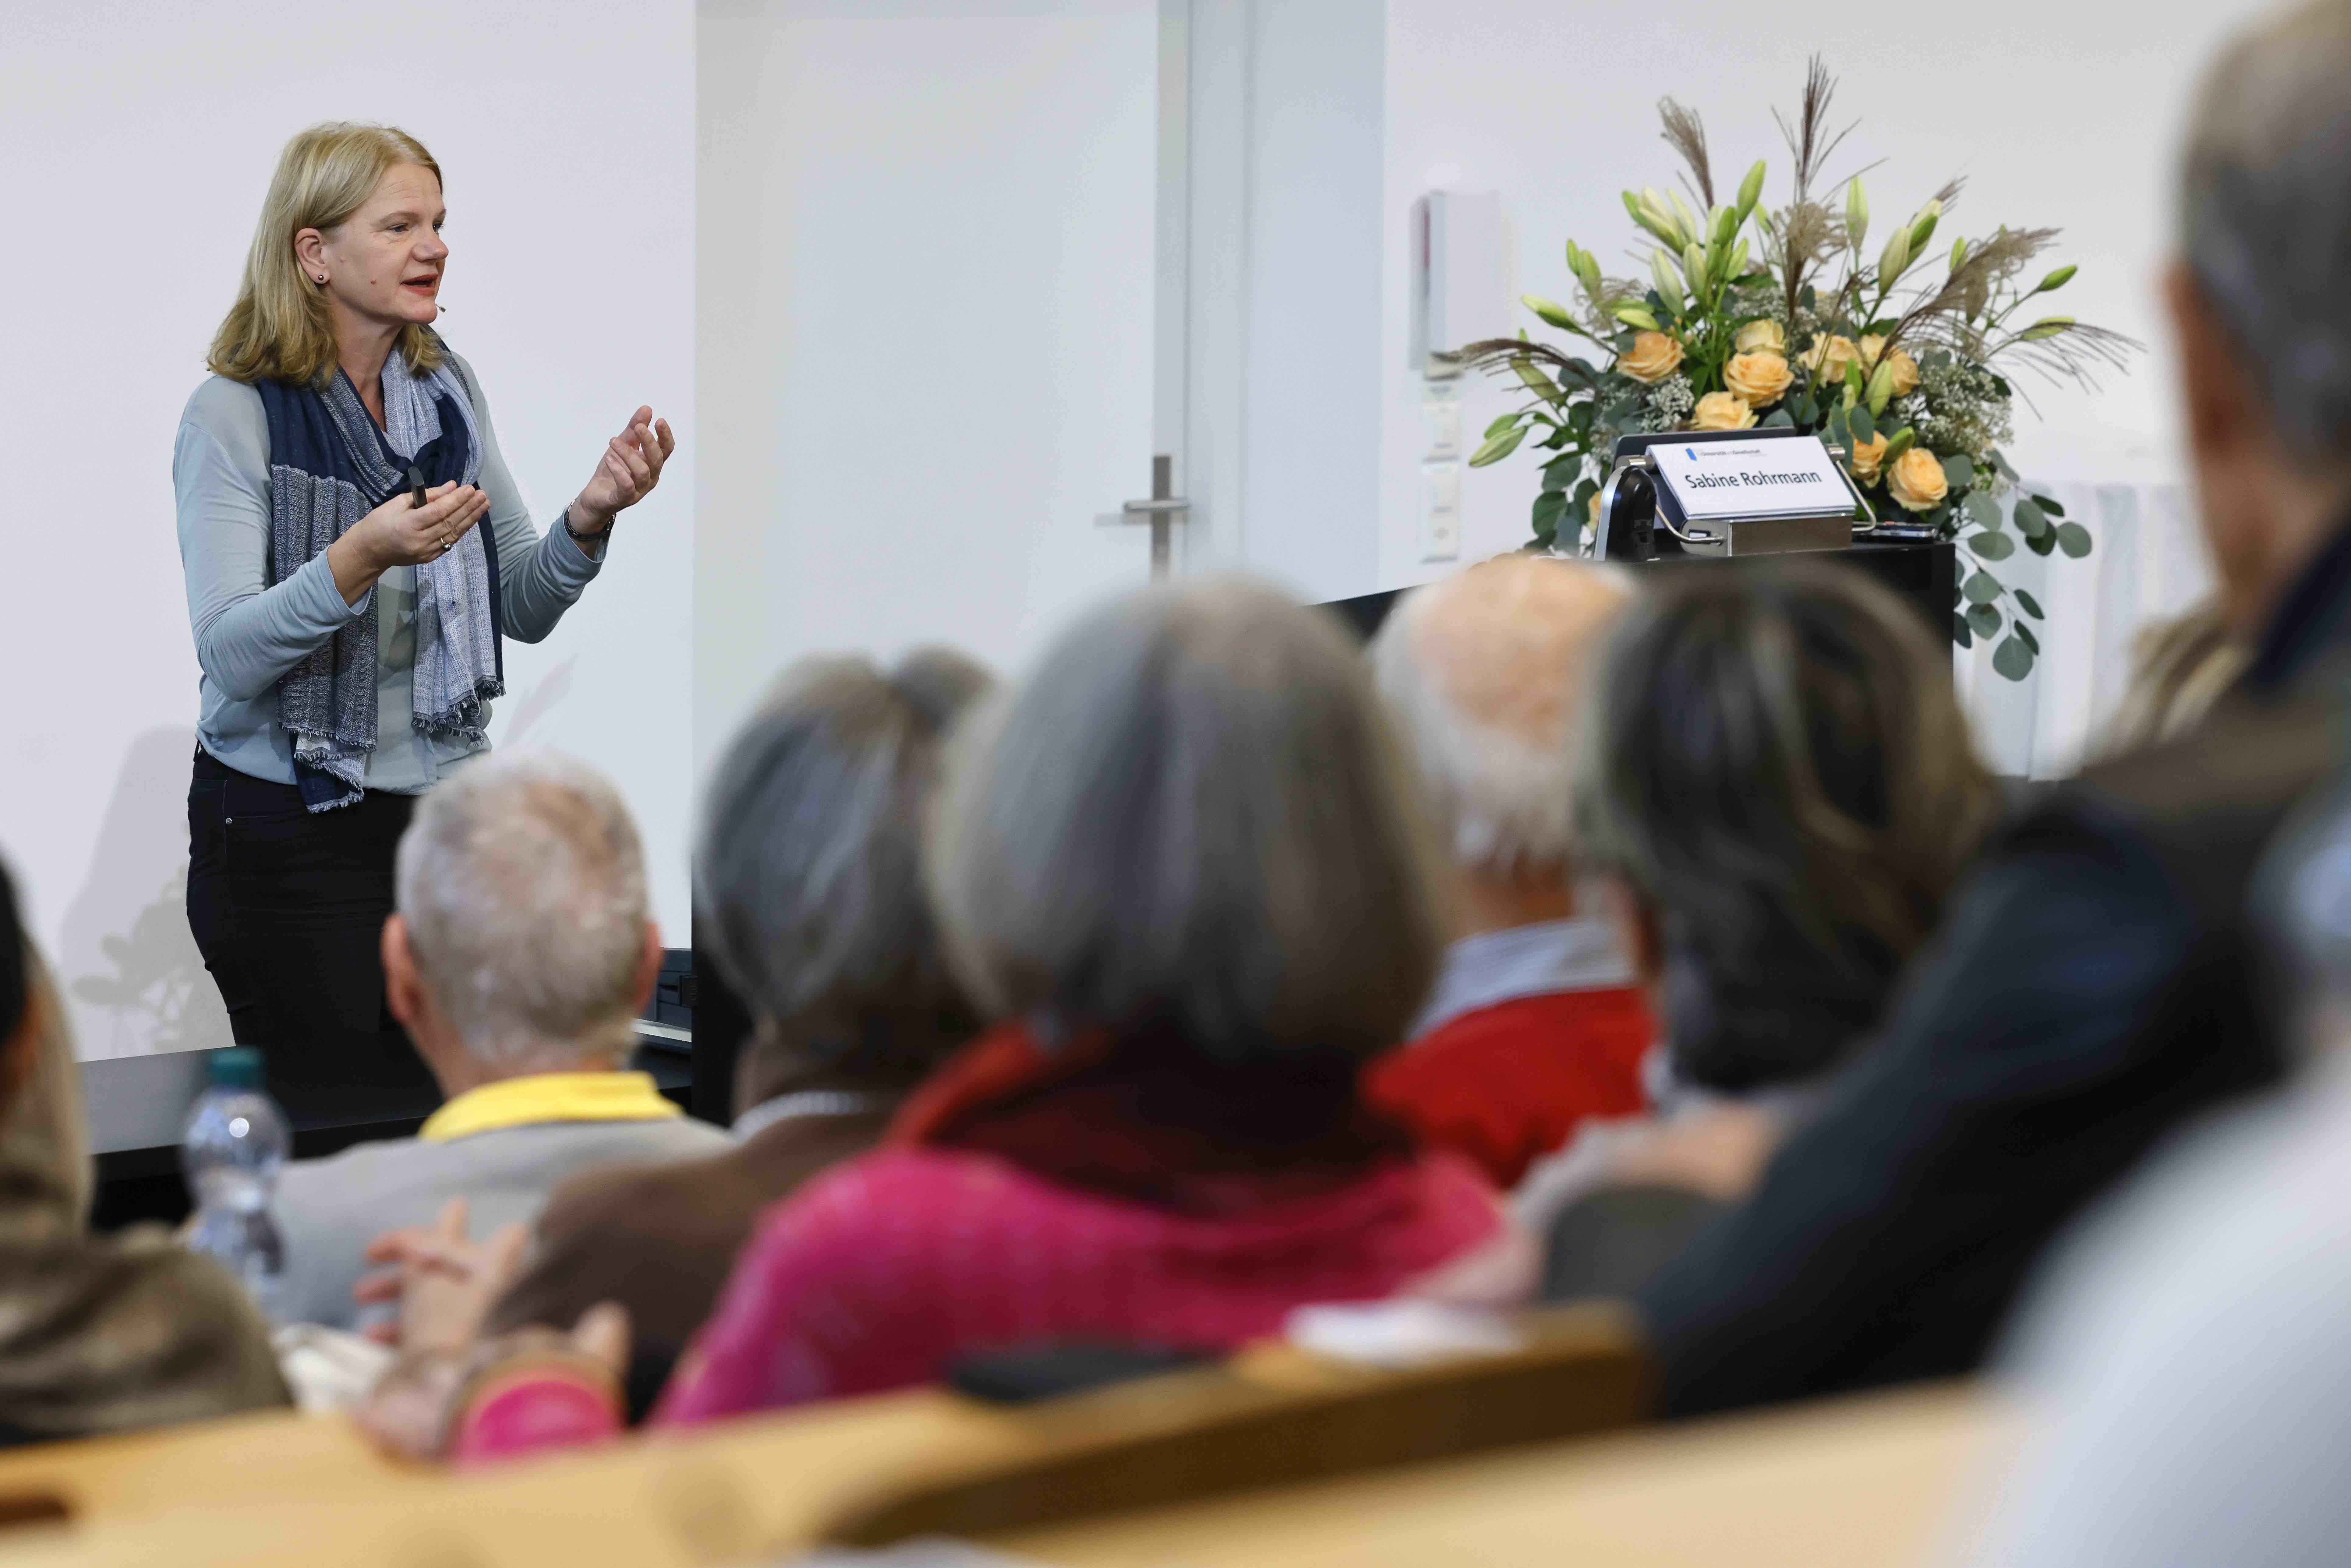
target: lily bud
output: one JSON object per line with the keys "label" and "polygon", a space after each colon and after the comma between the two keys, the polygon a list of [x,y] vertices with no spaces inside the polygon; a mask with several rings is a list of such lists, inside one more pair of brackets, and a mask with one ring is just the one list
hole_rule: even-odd
{"label": "lily bud", "polygon": [[1883,412],[1891,396],[1893,367],[1890,362],[1881,362],[1869,377],[1864,396],[1873,418]]}
{"label": "lily bud", "polygon": [[1709,287],[1710,275],[1705,253],[1695,242],[1686,247],[1682,259],[1684,269],[1693,294],[1701,293]]}
{"label": "lily bud", "polygon": [[1726,277],[1734,279],[1746,274],[1750,256],[1749,240],[1742,235],[1733,248],[1727,266]]}
{"label": "lily bud", "polygon": [[1917,437],[1916,428],[1905,426],[1892,436],[1886,451],[1880,457],[1881,470],[1889,466],[1915,444]]}
{"label": "lily bud", "polygon": [[1641,204],[1650,220],[1651,225],[1668,244],[1677,247],[1686,242],[1687,236],[1682,230],[1680,219],[1676,214],[1675,206],[1653,188],[1644,187],[1641,195]]}
{"label": "lily bud", "polygon": [[1911,225],[1908,254],[1913,256],[1922,255],[1938,225],[1941,209],[1940,201],[1930,201]]}
{"label": "lily bud", "polygon": [[1890,285],[1901,273],[1910,259],[1910,231],[1907,228],[1896,230],[1889,239],[1881,256],[1878,267],[1878,276],[1881,287]]}
{"label": "lily bud", "polygon": [[1955,240],[1950,256],[1949,270],[1955,273],[1965,262],[1969,246],[1968,239],[1963,235]]}
{"label": "lily bud", "polygon": [[1700,239],[1707,231],[1695,211],[1677,191],[1667,192],[1681,226],[1681,243],[1687,244]]}
{"label": "lily bud", "polygon": [[1869,208],[1860,176],[1855,176],[1849,183],[1845,206],[1845,222],[1849,240],[1854,248],[1857,251],[1867,231],[1869,217]]}
{"label": "lily bud", "polygon": [[2069,316],[2054,316],[2039,319],[2019,335],[2020,341],[2038,341],[2054,338],[2071,329],[2075,324],[2075,319]]}
{"label": "lily bud", "polygon": [[1726,246],[1737,228],[1740,219],[1736,212],[1730,207],[1718,206],[1713,213],[1708,233],[1709,244],[1713,246]]}
{"label": "lily bud", "polygon": [[1639,194],[1627,191],[1623,195],[1628,213],[1639,226],[1667,244],[1677,246],[1682,242],[1676,233],[1670,214],[1649,199],[1656,195],[1653,191]]}
{"label": "lily bud", "polygon": [[1766,172],[1765,161],[1758,160],[1743,179],[1738,193],[1738,207],[1742,214],[1752,211],[1759,200]]}
{"label": "lily bud", "polygon": [[1616,306],[1611,313],[1615,319],[1639,329],[1654,331],[1661,329],[1654,314],[1644,306],[1628,304]]}
{"label": "lily bud", "polygon": [[1652,277],[1659,296],[1670,305],[1678,305],[1682,298],[1681,281],[1674,273],[1672,266],[1663,250],[1653,250],[1651,254]]}
{"label": "lily bud", "polygon": [[1573,319],[1564,308],[1554,302],[1541,297],[1528,294],[1522,296],[1522,303],[1541,319],[1552,326],[1563,329],[1572,329],[1574,324]]}
{"label": "lily bud", "polygon": [[2068,264],[2053,270],[2037,287],[2034,293],[2051,291],[2061,287],[2074,277],[2078,269],[2074,264]]}

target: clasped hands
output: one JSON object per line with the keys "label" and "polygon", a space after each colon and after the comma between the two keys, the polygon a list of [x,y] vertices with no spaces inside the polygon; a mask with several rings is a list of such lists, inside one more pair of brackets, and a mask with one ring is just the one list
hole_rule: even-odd
{"label": "clasped hands", "polygon": [[454,1402],[466,1384],[486,1367],[538,1359],[589,1363],[609,1374],[617,1385],[628,1364],[630,1330],[626,1310],[609,1302],[590,1309],[569,1333],[538,1327],[486,1338],[483,1330],[490,1312],[518,1274],[529,1238],[523,1224],[510,1224],[479,1242],[468,1239],[466,1201],[453,1197],[432,1226],[387,1232],[369,1244],[367,1258],[382,1268],[356,1284],[353,1298],[362,1304],[397,1303],[396,1321],[369,1328],[369,1337],[395,1345],[401,1353],[356,1414],[361,1427],[388,1452],[411,1459],[434,1459],[444,1450]]}

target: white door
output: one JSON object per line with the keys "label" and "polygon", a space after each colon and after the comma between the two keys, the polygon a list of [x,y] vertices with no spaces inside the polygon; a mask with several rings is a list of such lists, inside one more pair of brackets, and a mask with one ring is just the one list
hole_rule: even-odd
{"label": "white door", "polygon": [[[701,7],[697,584],[697,747],[705,762],[774,672],[799,654],[853,649],[887,658],[918,644],[948,643],[1010,675],[1082,605],[1150,577],[1151,529],[1122,515],[1122,502],[1150,496],[1154,455],[1176,456],[1182,404],[1180,235],[1160,266],[1164,204],[1182,218],[1182,75],[1163,60],[1163,0],[784,0]],[[1167,5],[1169,48],[1182,48],[1181,6]]]}

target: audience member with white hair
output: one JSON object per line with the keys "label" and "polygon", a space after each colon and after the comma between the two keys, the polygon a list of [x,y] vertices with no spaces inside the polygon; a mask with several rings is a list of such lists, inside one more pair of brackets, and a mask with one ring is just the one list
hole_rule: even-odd
{"label": "audience member with white hair", "polygon": [[576,764],[522,756],[479,762],[440,785],[419,807],[398,848],[394,904],[382,938],[388,1000],[448,1098],[413,1138],[366,1144],[286,1168],[276,1206],[287,1252],[283,1315],[289,1321],[350,1326],[371,1240],[385,1232],[435,1224],[450,1199],[464,1198],[479,1232],[530,1220],[554,1186],[579,1172],[608,1163],[686,1157],[726,1146],[723,1132],[684,1117],[645,1074],[623,1070],[635,1044],[632,1021],[650,996],[661,965],[660,937],[649,915],[642,844],[623,804],[607,782]]}
{"label": "audience member with white hair", "polygon": [[538,1323],[572,1324],[601,1301],[625,1307],[633,1331],[628,1383],[636,1409],[645,1408],[712,1308],[760,1212],[832,1165],[872,1146],[911,1089],[977,1030],[977,1019],[953,979],[923,894],[919,832],[950,729],[991,684],[981,667],[950,652],[918,652],[885,672],[862,657],[813,658],[792,667],[730,745],[710,786],[695,862],[698,944],[756,1014],[755,1030],[737,1064],[733,1145],[708,1157],[594,1170],[564,1185],[538,1220],[529,1266],[490,1314],[491,1333]]}
{"label": "audience member with white hair", "polygon": [[1425,793],[1450,856],[1455,937],[1406,1046],[1373,1068],[1367,1088],[1374,1103],[1431,1142],[1469,1155],[1504,1188],[1516,1185],[1531,1162],[1564,1145],[1588,1119],[1630,1116],[1646,1109],[1641,1065],[1656,1033],[1646,1004],[1608,921],[1581,903],[1570,822],[1569,742],[1600,645],[1626,601],[1626,591],[1604,568],[1519,556],[1498,559],[1405,596],[1374,643],[1376,680],[1417,764]]}

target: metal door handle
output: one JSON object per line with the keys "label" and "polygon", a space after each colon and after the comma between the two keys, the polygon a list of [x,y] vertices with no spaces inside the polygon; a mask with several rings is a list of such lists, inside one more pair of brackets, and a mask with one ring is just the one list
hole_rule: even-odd
{"label": "metal door handle", "polygon": [[1148,499],[1133,499],[1123,502],[1122,510],[1126,516],[1147,518],[1151,531],[1151,572],[1154,580],[1165,579],[1169,573],[1173,517],[1189,512],[1189,500],[1172,496],[1172,457],[1167,455],[1154,455],[1152,495]]}

